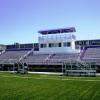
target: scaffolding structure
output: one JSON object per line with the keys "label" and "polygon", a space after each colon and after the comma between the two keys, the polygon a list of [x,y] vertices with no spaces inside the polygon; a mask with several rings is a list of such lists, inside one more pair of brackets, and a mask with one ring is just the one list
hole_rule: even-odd
{"label": "scaffolding structure", "polygon": [[88,63],[78,60],[71,60],[68,62],[66,62],[63,64],[62,71],[65,75],[72,76],[96,76],[96,67],[94,62],[90,62]]}

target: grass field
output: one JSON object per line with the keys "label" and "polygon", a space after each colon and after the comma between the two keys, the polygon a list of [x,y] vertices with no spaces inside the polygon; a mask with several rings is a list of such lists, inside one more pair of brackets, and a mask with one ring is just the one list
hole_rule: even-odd
{"label": "grass field", "polygon": [[69,77],[53,75],[46,75],[40,74],[42,75],[37,74],[33,74],[23,75],[18,74],[6,73],[0,72],[0,100],[100,100],[100,77]]}

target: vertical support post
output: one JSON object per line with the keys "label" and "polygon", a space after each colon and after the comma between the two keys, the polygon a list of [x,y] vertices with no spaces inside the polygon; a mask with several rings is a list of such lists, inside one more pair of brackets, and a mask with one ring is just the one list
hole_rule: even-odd
{"label": "vertical support post", "polygon": [[63,62],[62,64],[62,74],[63,72]]}
{"label": "vertical support post", "polygon": [[2,71],[5,69],[3,68],[4,66],[2,63]]}
{"label": "vertical support post", "polygon": [[29,72],[29,65],[27,63],[27,69]]}
{"label": "vertical support post", "polygon": [[22,61],[23,72],[25,72],[24,63]]}
{"label": "vertical support post", "polygon": [[9,70],[9,65],[8,67],[8,72]]}
{"label": "vertical support post", "polygon": [[13,63],[13,73],[15,70],[15,65]]}
{"label": "vertical support post", "polygon": [[18,65],[18,71],[19,69],[19,63],[17,63]]}
{"label": "vertical support post", "polygon": [[65,75],[66,73],[66,62],[65,64]]}
{"label": "vertical support post", "polygon": [[89,64],[90,66],[90,71],[91,69],[91,63]]}
{"label": "vertical support post", "polygon": [[72,74],[72,64],[70,60],[71,72],[71,76]]}

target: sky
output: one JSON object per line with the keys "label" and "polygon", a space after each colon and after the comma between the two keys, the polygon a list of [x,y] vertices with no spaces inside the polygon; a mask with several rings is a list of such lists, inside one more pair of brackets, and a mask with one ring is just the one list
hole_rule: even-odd
{"label": "sky", "polygon": [[39,37],[38,31],[41,30],[53,29],[71,27],[75,27],[76,29],[76,33],[73,33],[76,35],[77,39],[77,40],[94,39],[100,39],[100,0],[0,0],[0,44],[12,44],[16,42],[19,43],[31,43],[38,42],[38,35]]}

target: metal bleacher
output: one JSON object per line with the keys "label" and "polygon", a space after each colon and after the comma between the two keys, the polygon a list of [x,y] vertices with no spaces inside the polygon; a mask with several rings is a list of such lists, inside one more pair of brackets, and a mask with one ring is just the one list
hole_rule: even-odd
{"label": "metal bleacher", "polygon": [[[66,54],[68,53],[62,53],[46,54],[34,54],[33,50],[17,50],[19,51],[15,50],[16,51],[11,50],[13,51],[6,51],[0,55],[0,61],[1,65],[4,61],[5,64],[5,62],[9,64],[10,61],[10,63],[12,62],[19,61],[21,60],[26,63],[35,65],[38,64],[36,65],[41,64],[55,64],[59,63],[57,64],[63,63],[70,59],[72,60],[76,60],[80,58],[80,54],[78,53]],[[84,53],[84,55],[83,55],[81,60],[87,62],[91,61],[92,62],[100,62],[100,48],[87,48]]]}
{"label": "metal bleacher", "polygon": [[84,59],[87,58],[100,58],[100,48],[87,48],[86,53],[85,51]]}
{"label": "metal bleacher", "polygon": [[19,51],[15,50],[17,51],[6,51],[2,54],[0,56],[0,64],[1,64],[5,63],[3,64],[7,63],[6,64],[18,62],[17,61],[29,51],[27,50],[23,50]]}
{"label": "metal bleacher", "polygon": [[13,50],[15,51],[12,50],[10,51],[6,51],[2,54],[0,56],[0,63],[2,64],[3,63],[7,63],[5,64],[9,63],[7,64],[14,63],[20,61],[24,62],[28,64],[34,64],[32,65],[36,64],[34,65],[43,64],[49,64],[54,65],[52,64],[56,65],[54,64],[60,64],[64,63],[67,59],[78,59],[79,55],[78,53],[76,54],[67,54],[63,53],[51,54],[34,54],[33,50]]}
{"label": "metal bleacher", "polygon": [[58,64],[56,65],[60,64],[60,65],[65,62],[69,59],[78,59],[79,55],[80,54],[63,54],[65,53],[61,54],[60,53],[58,54],[39,54],[29,53],[31,54],[27,56],[24,60],[24,62],[29,63],[27,64],[39,65],[39,64],[43,65],[47,64],[48,65],[53,65]]}
{"label": "metal bleacher", "polygon": [[72,54],[58,53],[54,54],[53,53],[47,61],[48,64],[60,64],[60,65],[65,62],[69,60],[73,60],[71,59],[75,60],[73,59],[78,59],[79,55],[78,53]]}
{"label": "metal bleacher", "polygon": [[98,65],[100,65],[100,47],[96,47],[92,48],[86,48],[84,53],[82,57],[82,60],[86,62],[94,62]]}
{"label": "metal bleacher", "polygon": [[46,61],[44,60],[50,55],[48,54],[39,54],[29,53],[31,54],[27,56],[24,60],[24,62],[28,63],[29,64],[34,64],[32,65],[36,64],[34,65],[42,64]]}

